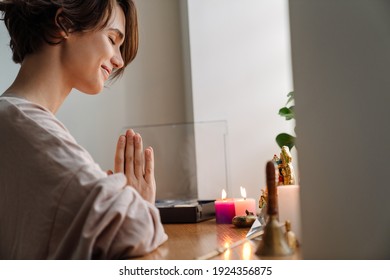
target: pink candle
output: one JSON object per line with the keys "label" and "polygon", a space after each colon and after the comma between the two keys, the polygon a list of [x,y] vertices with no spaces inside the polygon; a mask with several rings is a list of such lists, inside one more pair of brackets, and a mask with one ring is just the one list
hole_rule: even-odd
{"label": "pink candle", "polygon": [[245,216],[246,214],[246,209],[248,212],[252,212],[255,216],[256,214],[256,203],[254,199],[252,198],[246,198],[246,192],[245,188],[241,187],[240,188],[242,198],[240,199],[236,199],[234,200],[235,206],[235,212],[237,216]]}
{"label": "pink candle", "polygon": [[222,192],[222,199],[216,200],[215,203],[215,208],[216,222],[220,224],[228,224],[232,223],[232,220],[235,215],[235,207],[234,200],[232,199],[227,199],[226,196],[226,192],[224,189]]}

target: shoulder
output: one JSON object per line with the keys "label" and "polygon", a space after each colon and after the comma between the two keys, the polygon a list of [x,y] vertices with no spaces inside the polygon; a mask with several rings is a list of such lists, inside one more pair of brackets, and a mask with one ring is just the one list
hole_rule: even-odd
{"label": "shoulder", "polygon": [[36,156],[43,157],[50,161],[74,171],[81,168],[85,165],[94,165],[99,171],[99,169],[88,152],[78,144],[63,124],[47,109],[39,105],[20,98],[8,97],[0,97],[0,139],[4,146],[20,147],[24,150],[28,150],[29,154],[35,154]]}
{"label": "shoulder", "polygon": [[71,143],[75,143],[74,139],[62,123],[47,109],[39,105],[24,99],[15,97],[0,97],[0,129],[7,138],[18,138],[20,141],[24,139],[28,142],[29,146],[34,145],[45,146],[50,147],[51,145],[60,146],[61,142]]}
{"label": "shoulder", "polygon": [[3,125],[10,125],[14,127],[23,128],[28,128],[32,129],[36,128],[43,129],[50,133],[53,132],[57,135],[58,132],[64,132],[69,135],[68,131],[65,127],[50,111],[40,105],[36,104],[24,99],[15,97],[0,97],[0,112],[1,120],[0,120]]}

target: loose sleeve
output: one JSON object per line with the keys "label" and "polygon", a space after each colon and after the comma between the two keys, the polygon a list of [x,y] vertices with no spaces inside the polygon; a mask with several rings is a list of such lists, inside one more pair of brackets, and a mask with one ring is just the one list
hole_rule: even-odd
{"label": "loose sleeve", "polygon": [[0,97],[0,174],[0,258],[15,259],[117,259],[139,256],[150,252],[164,242],[167,238],[160,220],[158,209],[152,204],[144,200],[133,187],[127,185],[127,180],[124,174],[107,175],[84,148],[78,144],[63,124],[49,111],[41,106],[20,98],[8,97]]}
{"label": "loose sleeve", "polygon": [[[155,249],[167,239],[166,235],[160,221],[159,213],[156,207],[143,199],[134,188],[126,185],[126,177],[122,174],[117,174],[96,180],[87,178],[88,172],[82,171],[72,180],[63,195],[56,217],[51,240],[53,246],[49,258],[56,259],[123,259],[143,255]],[[80,195],[80,190],[86,193]]]}

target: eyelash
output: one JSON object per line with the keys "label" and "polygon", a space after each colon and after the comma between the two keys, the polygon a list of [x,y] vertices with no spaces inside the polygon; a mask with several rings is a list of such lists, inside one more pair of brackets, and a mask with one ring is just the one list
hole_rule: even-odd
{"label": "eyelash", "polygon": [[110,37],[108,37],[112,45],[115,45],[115,43],[114,39],[113,39]]}

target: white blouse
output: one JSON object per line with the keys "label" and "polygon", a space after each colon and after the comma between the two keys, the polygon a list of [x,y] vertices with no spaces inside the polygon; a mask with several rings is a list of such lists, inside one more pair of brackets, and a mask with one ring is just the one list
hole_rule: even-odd
{"label": "white blouse", "polygon": [[87,151],[78,144],[65,127],[52,113],[43,107],[21,98],[2,96],[0,100],[0,259],[120,259],[143,255],[153,250],[168,239],[161,224],[158,209],[152,204],[144,200],[133,187],[126,185],[127,181],[124,174],[107,175],[93,160]]}

